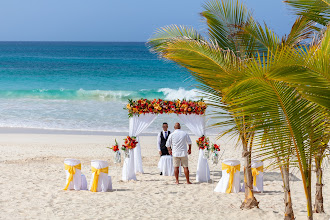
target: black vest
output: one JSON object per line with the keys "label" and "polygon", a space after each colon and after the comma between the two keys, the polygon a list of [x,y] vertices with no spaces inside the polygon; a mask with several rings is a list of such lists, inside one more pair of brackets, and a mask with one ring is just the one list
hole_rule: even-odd
{"label": "black vest", "polygon": [[161,141],[160,144],[160,148],[162,149],[166,148],[164,149],[168,149],[166,147],[166,143],[170,134],[170,131],[167,131],[167,136],[166,140],[165,137],[163,135],[163,130],[160,134]]}

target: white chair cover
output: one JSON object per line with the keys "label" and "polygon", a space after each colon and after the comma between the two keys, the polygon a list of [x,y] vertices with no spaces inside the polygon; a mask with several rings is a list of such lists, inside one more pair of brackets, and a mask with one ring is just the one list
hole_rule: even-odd
{"label": "white chair cover", "polygon": [[163,173],[161,174],[164,176],[173,176],[174,174],[173,160],[172,156],[168,155],[164,155],[166,156],[161,156],[158,165],[159,171]]}
{"label": "white chair cover", "polygon": [[[148,127],[149,127],[152,122],[156,119],[157,115],[158,114],[147,113],[149,114],[145,114],[135,115],[129,119],[129,136],[134,136],[136,137],[138,142],[139,142],[139,138],[137,137]],[[142,159],[140,143],[138,143],[135,149],[134,150],[134,158],[133,156],[134,163],[134,172],[137,173],[143,173]]]}
{"label": "white chair cover", "polygon": [[[230,173],[227,173],[227,170],[222,170],[222,176],[219,182],[214,190],[215,192],[219,192],[226,193],[226,191],[228,187],[230,175]],[[234,193],[238,193],[240,190],[240,172],[238,171],[236,171],[234,175],[233,185],[232,188],[231,192]],[[231,166],[235,166],[240,164],[240,160],[228,159],[226,160],[224,160],[223,163]]]}
{"label": "white chair cover", "polygon": [[[264,193],[263,192],[263,173],[265,172],[261,171],[257,171],[260,173],[256,176],[256,186],[253,185],[253,191],[258,192]],[[252,160],[251,163],[251,168],[258,168],[263,166],[263,162],[259,160]],[[245,183],[243,182],[241,190],[243,193],[245,190]]]}
{"label": "white chair cover", "polygon": [[134,168],[134,157],[135,155],[133,150],[129,150],[129,158],[125,158],[122,171],[122,180],[124,181],[133,180],[137,180]]}
{"label": "white chair cover", "polygon": [[[73,179],[70,183],[67,189],[70,190],[74,189],[75,190],[81,190],[82,186],[82,182],[81,184],[82,178],[81,171],[80,169],[76,169],[75,172],[74,176],[73,174]],[[75,166],[79,164],[81,164],[80,160],[74,159],[65,159],[64,162],[64,164],[66,164],[70,166]],[[66,184],[68,180],[68,179],[70,175],[71,174],[67,171],[69,170],[65,170],[66,176]]]}
{"label": "white chair cover", "polygon": [[[259,192],[263,192],[263,176],[264,172],[263,171],[259,171],[259,175],[256,176],[256,186],[253,187],[254,191]],[[254,168],[258,168],[262,166],[263,166],[263,162],[259,160],[252,160],[251,167]]]}
{"label": "white chair cover", "polygon": [[[104,192],[108,191],[112,189],[112,185],[111,176],[109,179],[108,173],[106,173],[100,172],[96,191],[99,192],[101,191]],[[97,169],[100,169],[105,168],[109,166],[107,161],[97,160],[92,160],[91,162],[91,166]],[[92,173],[91,181],[90,183],[89,190],[91,190],[94,178],[94,173]]]}
{"label": "white chair cover", "polygon": [[[199,115],[191,114],[189,115],[182,114],[178,115],[178,117],[196,136],[200,137],[204,135],[205,135],[205,115]],[[199,157],[197,166],[196,179],[197,182],[208,182],[210,179],[210,172],[208,163],[207,159],[203,158],[203,151],[199,149]]]}

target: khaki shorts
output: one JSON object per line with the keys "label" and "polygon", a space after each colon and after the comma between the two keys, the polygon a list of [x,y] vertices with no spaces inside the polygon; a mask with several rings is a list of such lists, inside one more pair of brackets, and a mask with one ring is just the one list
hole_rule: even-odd
{"label": "khaki shorts", "polygon": [[181,166],[186,167],[188,167],[188,157],[186,156],[184,157],[173,157],[173,161],[174,167],[179,167],[181,163]]}

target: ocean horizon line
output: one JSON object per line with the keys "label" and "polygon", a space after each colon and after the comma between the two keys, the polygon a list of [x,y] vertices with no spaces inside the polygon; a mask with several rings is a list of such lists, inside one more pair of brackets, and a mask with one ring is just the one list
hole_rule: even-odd
{"label": "ocean horizon line", "polygon": [[76,40],[72,41],[68,40],[58,40],[54,41],[50,40],[0,40],[0,42],[8,43],[13,42],[28,42],[26,43],[33,42],[38,42],[53,43],[51,42],[58,43],[64,43],[68,42],[69,43],[73,42],[82,43],[147,43],[147,41],[82,41]]}
{"label": "ocean horizon line", "polygon": [[[64,129],[42,128],[34,128],[14,127],[0,127],[0,134],[36,134],[65,135],[87,135],[108,136],[128,136],[129,132],[127,128],[127,132],[123,131],[113,131],[91,130],[86,130]],[[147,131],[140,134],[139,136],[155,136],[157,135],[159,131],[155,132],[153,132]],[[188,134],[192,136],[196,136],[190,131],[188,131]],[[218,134],[211,133],[207,135],[210,136],[215,136]]]}

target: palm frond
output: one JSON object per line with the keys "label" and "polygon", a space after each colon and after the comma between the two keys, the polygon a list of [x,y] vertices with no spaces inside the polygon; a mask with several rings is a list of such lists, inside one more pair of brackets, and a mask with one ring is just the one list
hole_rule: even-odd
{"label": "palm frond", "polygon": [[324,26],[327,26],[330,20],[330,0],[285,0],[284,2],[291,6],[295,13],[296,14],[300,16],[303,16],[307,18],[312,21]]}

